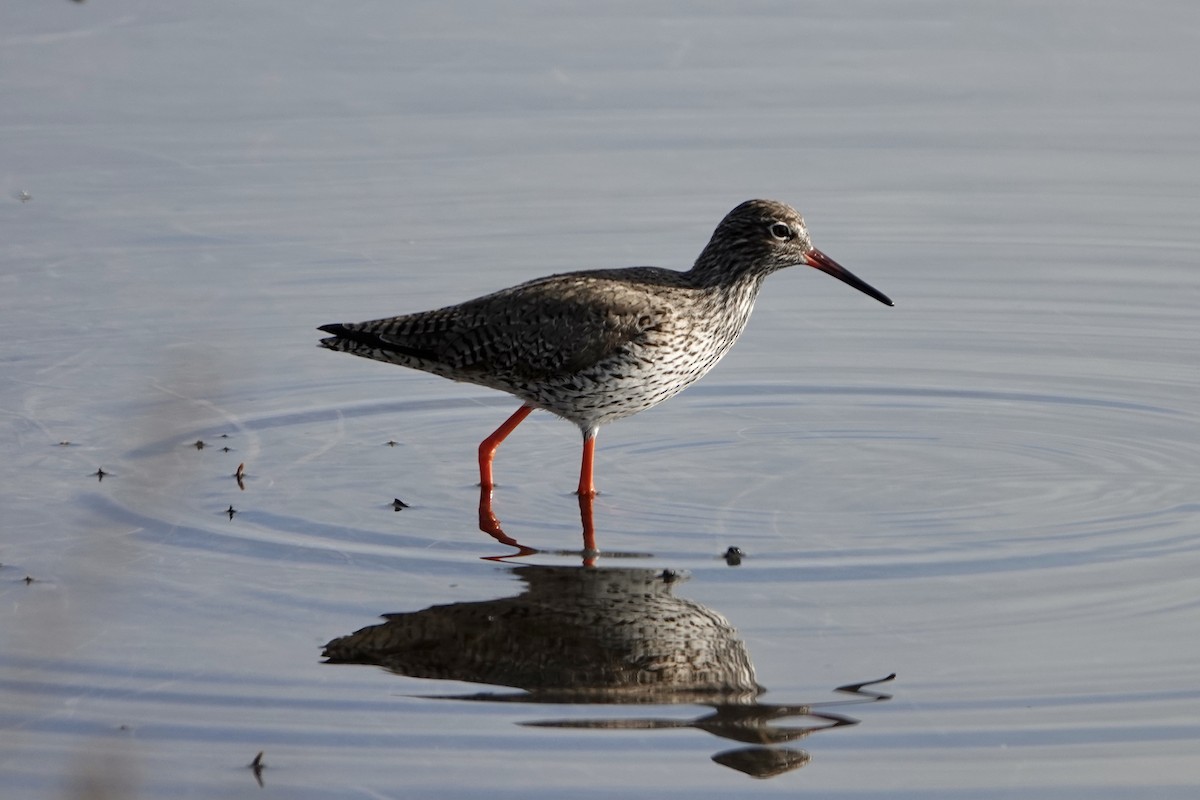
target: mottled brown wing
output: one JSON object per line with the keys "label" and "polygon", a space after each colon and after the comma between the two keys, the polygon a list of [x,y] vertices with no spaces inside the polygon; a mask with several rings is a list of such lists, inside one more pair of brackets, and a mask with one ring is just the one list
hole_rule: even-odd
{"label": "mottled brown wing", "polygon": [[635,297],[629,286],[608,280],[582,277],[542,281],[502,292],[477,303],[468,303],[458,324],[441,343],[440,354],[469,369],[511,373],[529,380],[576,373],[604,360],[641,336],[655,320],[643,298]]}
{"label": "mottled brown wing", "polygon": [[652,293],[622,282],[597,277],[565,275],[542,279],[447,308],[349,325],[327,326],[323,329],[340,337],[331,346],[381,360],[392,361],[473,381],[478,374],[505,375],[536,380],[577,372],[605,359],[661,322]]}

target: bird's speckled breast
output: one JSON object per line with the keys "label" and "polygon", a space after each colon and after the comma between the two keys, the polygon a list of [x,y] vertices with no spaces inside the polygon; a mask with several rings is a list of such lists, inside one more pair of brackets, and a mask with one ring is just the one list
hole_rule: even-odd
{"label": "bird's speckled breast", "polygon": [[[719,289],[674,289],[662,298],[667,301],[656,310],[643,333],[602,360],[571,374],[546,377],[506,388],[526,402],[578,424],[585,431],[650,408],[678,394],[713,368],[735,343],[749,319],[762,280],[751,280]],[[672,303],[674,293],[693,295]]]}

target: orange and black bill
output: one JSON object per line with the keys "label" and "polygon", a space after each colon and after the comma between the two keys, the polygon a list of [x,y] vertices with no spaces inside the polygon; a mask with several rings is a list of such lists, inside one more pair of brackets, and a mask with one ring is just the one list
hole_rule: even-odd
{"label": "orange and black bill", "polygon": [[820,251],[814,248],[805,255],[807,265],[826,273],[842,281],[888,306],[894,306],[893,302],[885,295],[856,276]]}

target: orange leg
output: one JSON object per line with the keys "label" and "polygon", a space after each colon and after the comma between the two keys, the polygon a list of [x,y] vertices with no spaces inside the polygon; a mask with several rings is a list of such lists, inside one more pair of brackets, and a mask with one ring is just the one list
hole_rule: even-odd
{"label": "orange leg", "polygon": [[532,411],[534,407],[527,405],[523,405],[514,413],[494,432],[481,443],[478,450],[478,454],[481,480],[480,484],[483,489],[490,489],[494,487],[492,464],[495,453],[501,443]]}
{"label": "orange leg", "polygon": [[595,432],[590,435],[585,434],[583,449],[581,472],[577,494],[582,497],[594,497],[597,493],[594,484],[594,466]]}
{"label": "orange leg", "polygon": [[479,505],[479,528],[501,543],[517,548],[521,557],[538,552],[521,544],[504,533],[500,521],[493,511],[491,503],[492,497],[492,488],[481,487]]}

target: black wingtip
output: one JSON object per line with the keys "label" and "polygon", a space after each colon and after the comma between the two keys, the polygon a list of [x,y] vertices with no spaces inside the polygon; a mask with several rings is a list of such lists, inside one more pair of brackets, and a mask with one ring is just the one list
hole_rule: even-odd
{"label": "black wingtip", "polygon": [[344,342],[346,334],[350,332],[344,324],[327,324],[317,328],[317,330],[333,335],[327,338],[323,338],[319,340],[319,347],[334,350],[340,350],[339,343]]}
{"label": "black wingtip", "polygon": [[373,331],[366,331],[353,324],[327,324],[316,329],[333,335],[318,341],[321,347],[343,352],[349,352],[371,358],[398,363],[397,358],[403,357],[436,361],[437,353],[429,348],[419,348],[401,344],[392,336],[385,336]]}

